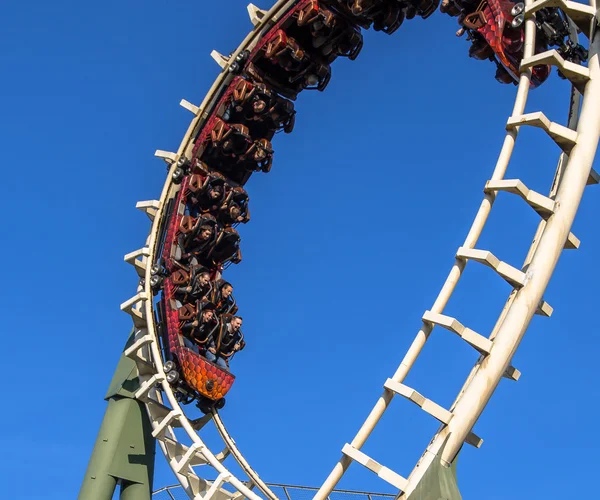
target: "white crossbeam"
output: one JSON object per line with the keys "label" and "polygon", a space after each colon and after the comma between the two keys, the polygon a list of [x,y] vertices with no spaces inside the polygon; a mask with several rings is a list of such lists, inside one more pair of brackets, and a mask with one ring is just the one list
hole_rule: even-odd
{"label": "white crossbeam", "polygon": [[[166,406],[151,398],[147,398],[146,402],[146,406],[151,417],[153,421],[162,421],[173,409]],[[172,427],[176,427],[179,426],[177,422],[173,422]]]}
{"label": "white crossbeam", "polygon": [[551,305],[546,302],[542,300],[538,306],[538,307],[535,314],[542,316],[549,317],[553,314],[553,309]]}
{"label": "white crossbeam", "polygon": [[248,14],[252,24],[256,26],[259,24],[267,13],[267,11],[261,9],[254,5],[255,4],[250,3],[247,7]]}
{"label": "white crossbeam", "polygon": [[536,12],[542,9],[550,7],[559,7],[569,16],[581,31],[590,39],[590,30],[592,18],[594,17],[594,8],[588,5],[573,1],[561,0],[540,0],[532,3],[526,7],[524,12],[525,18],[529,18]]}
{"label": "white crossbeam", "polygon": [[149,399],[148,392],[157,384],[162,382],[165,378],[163,374],[159,374],[157,373],[141,384],[139,388],[135,393],[135,399],[145,402]]}
{"label": "white crossbeam", "polygon": [[551,122],[542,112],[534,112],[534,113],[512,116],[507,121],[506,129],[510,130],[526,125],[540,128],[546,132],[552,139],[566,154],[570,153],[577,140],[577,132],[569,128],[555,122]]}
{"label": "white crossbeam", "polygon": [[474,433],[473,432],[469,432],[465,441],[465,443],[466,443],[476,448],[480,448],[481,447],[483,443],[483,439],[478,436]]}
{"label": "white crossbeam", "polygon": [[380,464],[349,444],[345,444],[342,450],[342,453],[362,465],[376,474],[382,479],[403,492],[407,484],[407,479],[399,475],[390,469]]}
{"label": "white crossbeam", "polygon": [[124,351],[125,356],[135,360],[138,356],[137,355],[139,350],[146,345],[150,344],[153,340],[153,335],[149,334],[147,329],[140,330],[147,333],[142,335],[129,347]]}
{"label": "white crossbeam", "polygon": [[432,312],[428,310],[424,314],[422,318],[424,322],[425,322],[440,326],[454,333],[460,337],[466,342],[482,354],[490,354],[493,344],[491,340],[476,332],[462,325],[459,321],[452,317]]}
{"label": "white crossbeam", "polygon": [[184,473],[183,471],[193,463],[198,457],[204,461],[203,451],[205,450],[206,446],[195,441],[188,449],[179,461],[178,460],[175,466],[176,473]]}
{"label": "white crossbeam", "polygon": [[217,63],[222,69],[226,68],[229,62],[229,57],[227,57],[215,50],[213,50],[210,55]]}
{"label": "white crossbeam", "polygon": [[145,275],[147,259],[150,254],[150,250],[147,246],[129,253],[124,256],[124,261],[133,266],[135,269],[139,277],[144,277]]}
{"label": "white crossbeam", "polygon": [[423,396],[415,390],[401,383],[396,382],[391,379],[387,379],[384,385],[385,388],[397,394],[402,396],[411,401],[442,423],[447,425],[453,416],[451,412]]}
{"label": "white crossbeam", "polygon": [[157,212],[160,208],[160,202],[157,200],[146,200],[144,201],[140,201],[136,203],[136,208],[140,210],[146,214],[151,221],[153,221],[155,217]]}
{"label": "white crossbeam", "polygon": [[516,288],[520,288],[525,285],[526,279],[526,275],[521,271],[500,260],[489,251],[474,249],[469,249],[461,246],[456,253],[457,258],[473,260],[492,268],[512,286]]}
{"label": "white crossbeam", "polygon": [[580,245],[580,241],[573,233],[569,233],[567,240],[564,247],[566,249],[578,249]]}
{"label": "white crossbeam", "polygon": [[560,71],[573,85],[579,92],[583,94],[585,85],[590,78],[590,72],[588,68],[566,60],[554,49],[552,49],[522,60],[520,67],[521,70],[544,64],[548,64],[557,67]]}
{"label": "white crossbeam", "polygon": [[162,159],[169,165],[176,161],[177,159],[177,154],[175,153],[162,150],[156,150],[155,152],[155,156],[161,159]]}
{"label": "white crossbeam", "polygon": [[512,366],[508,366],[503,375],[504,377],[514,381],[518,381],[521,375],[521,372],[517,369]]}
{"label": "white crossbeam", "polygon": [[176,409],[170,411],[157,425],[152,432],[152,436],[155,438],[160,438],[165,432],[170,424],[176,421],[178,422],[184,416],[180,409]]}
{"label": "white crossbeam", "polygon": [[138,328],[142,328],[146,327],[147,323],[145,317],[145,309],[143,306],[143,302],[147,300],[148,298],[147,294],[142,291],[136,295],[125,302],[121,304],[120,309],[128,314],[132,317],[134,325]]}
{"label": "white crossbeam", "polygon": [[199,107],[194,105],[188,101],[184,99],[183,98],[180,102],[180,106],[187,110],[191,112],[192,114],[197,115],[198,111],[199,111]]}
{"label": "white crossbeam", "polygon": [[483,191],[487,193],[499,191],[507,192],[518,195],[536,211],[542,218],[546,219],[554,213],[555,207],[555,201],[541,194],[529,189],[520,179],[503,179],[499,180],[488,180]]}

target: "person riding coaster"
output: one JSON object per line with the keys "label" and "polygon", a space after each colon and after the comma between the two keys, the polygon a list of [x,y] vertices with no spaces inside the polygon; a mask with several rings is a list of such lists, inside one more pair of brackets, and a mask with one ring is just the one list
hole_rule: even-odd
{"label": "person riding coaster", "polygon": [[218,238],[219,228],[217,221],[212,215],[206,214],[196,218],[189,216],[182,217],[179,228],[178,243],[178,251],[175,259],[184,262],[188,262],[193,265],[197,265],[199,262],[198,255],[207,254],[213,250]]}
{"label": "person riding coaster", "polygon": [[206,299],[213,294],[213,287],[211,281],[211,272],[203,266],[197,265],[191,267],[191,273],[185,269],[178,269],[172,275],[172,280],[175,285],[179,285],[175,289],[175,296],[182,303],[199,300],[200,301]]}
{"label": "person riding coaster", "polygon": [[195,217],[206,214],[210,214],[215,215],[221,208],[227,197],[228,185],[225,177],[221,174],[217,172],[211,172],[203,183],[200,189],[195,190],[188,195],[186,201],[186,207],[190,216]]}
{"label": "person riding coaster", "polygon": [[269,90],[264,84],[256,83],[240,78],[234,85],[231,102],[222,115],[223,120],[230,123],[242,123],[250,129],[252,137],[263,137],[269,140],[280,130],[289,133],[293,130],[295,119],[295,112],[293,103]]}
{"label": "person riding coaster", "polygon": [[241,223],[246,223],[250,220],[249,199],[247,192],[242,187],[236,187],[229,190],[227,197],[225,201],[220,208],[216,216],[219,223],[226,227]]}
{"label": "person riding coaster", "polygon": [[228,282],[222,279],[219,279],[212,284],[212,288],[210,300],[215,305],[215,309],[218,316],[222,316],[228,314],[235,314],[238,310],[235,299],[233,295],[233,286]]}

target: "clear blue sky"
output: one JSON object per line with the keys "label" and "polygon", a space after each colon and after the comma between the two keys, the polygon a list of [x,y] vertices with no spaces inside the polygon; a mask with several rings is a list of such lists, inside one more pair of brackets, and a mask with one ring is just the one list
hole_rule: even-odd
{"label": "clear blue sky", "polygon": [[[276,137],[273,172],[250,180],[252,221],[242,229],[243,262],[226,273],[234,284],[248,346],[232,363],[237,380],[222,414],[242,451],[266,481],[319,486],[367,414],[419,328],[422,313],[431,306],[464,239],[494,165],[516,90],[495,82],[493,64],[467,58],[468,42],[455,38],[456,21],[438,13],[428,20],[409,21],[393,36],[366,32],[364,49],[357,61],[338,60],[327,92],[300,95],[295,133]],[[192,116],[177,104],[182,97],[199,104],[219,70],[208,54],[214,48],[226,53],[235,48],[251,27],[242,1],[33,2],[7,3],[3,8],[0,143],[5,165],[0,220],[5,287],[2,294],[5,394],[0,420],[4,428],[0,469],[4,498],[63,500],[76,497],[105,408],[103,398],[131,324],[118,305],[135,293],[136,275],[121,256],[142,246],[150,224],[134,203],[159,196],[165,174],[164,163],[152,157],[155,149],[175,150]],[[600,342],[596,325],[599,237],[596,228],[600,193],[594,186],[586,192],[573,231],[582,241],[580,250],[564,253],[545,298],[555,308],[552,319],[536,317],[513,363],[523,374],[519,383],[503,381],[474,431],[486,441],[480,450],[465,448],[459,462],[459,484],[465,499],[543,500],[561,493],[568,498],[587,497],[596,490],[598,388]],[[398,398],[363,451],[406,477],[438,426],[427,414]],[[477,356],[447,331],[436,330],[407,383],[445,407],[451,403]],[[471,328],[488,335],[510,289],[490,270],[471,263],[446,311]],[[519,199],[501,194],[479,246],[520,267],[537,223],[537,215]],[[559,149],[539,130],[526,130],[521,136],[507,177],[519,177],[531,188],[547,193]],[[543,110],[552,119],[565,123],[568,86],[555,76],[533,94],[528,111]],[[390,492],[378,477],[354,465],[341,487]],[[156,488],[175,480],[161,455],[157,458]]]}

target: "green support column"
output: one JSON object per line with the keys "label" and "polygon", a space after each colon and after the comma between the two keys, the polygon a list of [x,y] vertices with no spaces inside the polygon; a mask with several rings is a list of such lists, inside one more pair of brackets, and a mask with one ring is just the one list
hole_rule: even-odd
{"label": "green support column", "polygon": [[428,468],[416,489],[409,495],[408,500],[462,500],[462,497],[458,489],[456,477],[456,467],[458,456],[456,457],[450,467],[446,467],[441,464],[441,456],[444,446],[440,451],[429,468]]}
{"label": "green support column", "polygon": [[[134,393],[139,387],[139,375],[135,362],[123,354],[118,365],[105,398],[109,403],[92,453],[79,495],[77,500],[112,500],[117,483],[121,485],[120,500],[151,500],[156,442],[152,435],[152,428],[144,405],[134,399]],[[134,333],[129,336],[125,349],[132,344]]]}

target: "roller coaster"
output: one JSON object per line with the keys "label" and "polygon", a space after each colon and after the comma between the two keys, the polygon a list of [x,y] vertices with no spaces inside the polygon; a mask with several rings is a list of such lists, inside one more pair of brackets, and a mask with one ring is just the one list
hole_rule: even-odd
{"label": "roller coaster", "polygon": [[[227,268],[243,261],[237,225],[250,222],[250,199],[244,187],[253,173],[268,173],[274,165],[274,134],[293,132],[296,110],[293,102],[302,91],[325,91],[331,77],[331,66],[337,58],[357,59],[363,46],[363,31],[371,28],[390,35],[415,16],[426,19],[438,9],[458,19],[458,34],[470,41],[469,56],[493,63],[499,83],[516,85],[516,97],[495,168],[484,187],[484,198],[437,298],[422,317],[422,325],[395,373],[383,382],[383,392],[355,437],[343,447],[341,457],[313,498],[326,500],[353,461],[368,469],[398,490],[397,499],[459,499],[453,464],[465,443],[479,448],[483,441],[472,430],[502,378],[518,380],[520,372],[510,363],[534,315],[551,316],[552,308],[543,297],[563,249],[577,249],[580,241],[570,231],[585,188],[600,181],[592,167],[600,135],[600,34],[596,1],[586,4],[563,0],[515,1],[509,0],[424,0],[279,0],[267,11],[250,4],[247,9],[253,29],[231,55],[211,54],[222,70],[200,106],[180,101],[194,116],[177,152],[156,151],[169,167],[161,198],[136,204],[152,220],[145,246],[124,256],[139,276],[137,293],[120,307],[132,317],[134,326],[107,396],[110,402],[102,429],[114,431],[111,452],[103,451],[100,436],[80,494],[80,499],[110,498],[117,482],[140,486],[138,498],[149,498],[153,458],[150,446],[156,440],[185,493],[193,499],[279,498],[243,457],[219,414],[235,378],[235,354],[245,346],[233,285],[224,279]],[[396,396],[420,407],[441,424],[412,471],[405,476],[379,463],[360,450]],[[455,334],[480,355],[451,407],[446,409],[403,383],[436,326]],[[443,312],[469,261],[488,266],[512,289],[490,335],[482,335]],[[539,215],[539,225],[524,263],[517,268],[476,244],[500,192],[516,195]],[[530,190],[522,180],[504,178],[521,127],[539,127],[562,150],[548,195]],[[550,120],[542,111],[524,113],[529,92],[549,79],[553,66],[559,77],[571,82],[569,119],[565,125]],[[135,466],[108,464],[118,453],[124,422],[148,460]],[[208,424],[215,426],[226,448],[215,454],[201,437]],[[231,454],[245,475],[237,478],[224,463]],[[192,421],[185,415],[187,405],[196,405],[205,416]],[[117,430],[112,423],[119,412],[126,416]]]}

